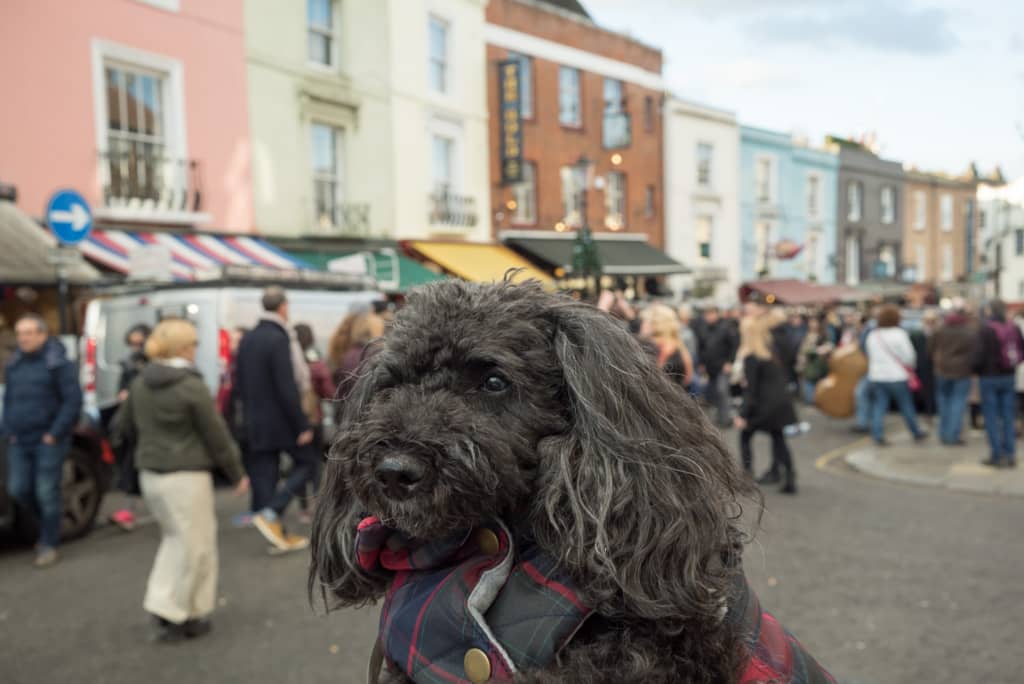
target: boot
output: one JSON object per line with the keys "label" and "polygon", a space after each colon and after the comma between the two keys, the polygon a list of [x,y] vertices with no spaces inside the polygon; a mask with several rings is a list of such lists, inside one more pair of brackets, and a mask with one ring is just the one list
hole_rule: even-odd
{"label": "boot", "polygon": [[780,490],[781,493],[793,495],[797,493],[795,469],[790,465],[786,470],[783,485]]}
{"label": "boot", "polygon": [[770,469],[763,474],[757,480],[758,485],[768,485],[780,483],[781,479],[778,467],[777,465],[773,465]]}

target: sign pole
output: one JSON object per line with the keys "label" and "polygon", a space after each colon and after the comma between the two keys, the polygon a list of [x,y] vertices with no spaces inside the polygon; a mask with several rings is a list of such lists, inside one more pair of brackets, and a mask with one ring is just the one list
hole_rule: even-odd
{"label": "sign pole", "polygon": [[[48,202],[45,214],[47,222],[59,243],[65,246],[76,245],[87,238],[92,227],[92,214],[86,201],[79,193],[69,189],[63,189],[54,193]],[[70,327],[68,318],[68,257],[78,254],[74,246],[68,251],[58,248],[54,253],[58,291],[58,305],[60,324],[60,334],[68,334]]]}
{"label": "sign pole", "polygon": [[58,284],[58,302],[60,333],[61,335],[68,334],[69,327],[68,316],[68,284],[66,267],[62,260],[57,263],[56,268]]}

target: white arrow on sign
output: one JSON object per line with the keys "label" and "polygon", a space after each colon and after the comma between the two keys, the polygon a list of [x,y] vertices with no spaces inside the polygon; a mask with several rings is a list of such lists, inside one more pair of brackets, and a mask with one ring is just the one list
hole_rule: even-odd
{"label": "white arrow on sign", "polygon": [[49,217],[51,224],[56,223],[70,224],[74,231],[81,231],[88,224],[90,219],[89,214],[85,208],[81,204],[73,203],[69,210],[54,210],[50,212]]}

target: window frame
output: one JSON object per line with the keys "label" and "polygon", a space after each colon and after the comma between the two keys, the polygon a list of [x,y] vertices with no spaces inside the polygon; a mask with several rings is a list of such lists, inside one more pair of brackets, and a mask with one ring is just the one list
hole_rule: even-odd
{"label": "window frame", "polygon": [[[777,181],[777,159],[774,155],[768,154],[760,154],[755,157],[754,191],[756,204],[765,205],[773,205],[778,203],[778,197],[776,190],[778,186]],[[766,170],[766,178],[768,186],[768,190],[767,197],[761,194],[760,190],[759,175],[763,163]]]}
{"label": "window frame", "polygon": [[[537,173],[537,163],[524,160],[522,164],[523,180],[512,185],[513,198],[517,204],[511,215],[510,224],[517,226],[536,226],[538,222],[537,199],[538,190]],[[526,191],[530,199],[531,214],[527,216],[520,216],[520,209],[524,205],[520,196],[526,185],[530,184]],[[528,174],[532,176],[530,180],[526,180]]]}
{"label": "window frame", "polygon": [[[428,74],[427,83],[429,92],[438,96],[451,96],[454,82],[451,73],[452,58],[451,37],[452,22],[444,17],[431,12],[428,16],[427,29],[427,68]],[[435,57],[433,41],[435,25],[443,29],[443,54],[440,59]],[[436,86],[434,79],[435,72],[434,67],[440,64],[440,72],[441,86],[439,90]]]}
{"label": "window frame", "polygon": [[[318,182],[328,182],[334,184],[334,191],[331,196],[336,215],[338,207],[344,204],[346,195],[346,136],[347,132],[344,127],[318,119],[312,119],[309,124],[310,156],[310,170],[313,190],[312,199],[314,220],[317,226],[321,226],[317,203],[317,194],[316,190]],[[331,132],[333,164],[333,168],[329,178],[317,170],[315,162],[316,151],[315,140],[315,131],[318,126]],[[336,229],[340,228],[335,221],[337,216],[332,214],[330,227]]]}
{"label": "window frame", "polygon": [[[306,58],[307,66],[314,69],[332,72],[340,70],[340,37],[339,11],[335,0],[326,0],[330,13],[330,29],[309,23],[308,13],[309,3],[317,0],[306,0],[307,9],[306,18]],[[330,40],[329,58],[331,63],[327,64],[312,59],[310,55],[310,33],[316,33]]]}
{"label": "window frame", "polygon": [[952,244],[947,243],[942,246],[942,259],[941,282],[952,282],[955,277],[955,257]]}
{"label": "window frame", "polygon": [[[694,230],[694,244],[696,248],[695,260],[702,265],[706,265],[712,263],[713,256],[714,252],[713,248],[714,242],[713,238],[714,232],[715,218],[713,214],[704,212],[699,214],[695,217]],[[701,236],[701,231],[704,219],[706,220],[707,236]],[[707,256],[702,255],[702,245],[707,245]],[[705,241],[700,240],[703,237],[707,237]]]}
{"label": "window frame", "polygon": [[[696,183],[697,187],[707,190],[711,190],[714,186],[714,144],[704,141],[698,141],[696,148]],[[708,152],[706,161],[702,156],[702,152],[705,148]],[[702,170],[706,170],[706,179],[702,180]],[[706,163],[706,169],[702,169],[704,160]]]}
{"label": "window frame", "polygon": [[655,111],[654,96],[650,95],[646,95],[644,99],[644,129],[646,133],[654,133],[656,128],[656,118]]}
{"label": "window frame", "polygon": [[805,207],[807,217],[812,220],[820,220],[822,217],[823,202],[822,193],[823,187],[821,174],[816,172],[812,172],[807,174],[805,182]]}
{"label": "window frame", "polygon": [[[844,247],[844,256],[845,284],[849,286],[858,286],[861,282],[861,275],[863,250],[860,236],[854,233],[850,233],[845,236]],[[851,261],[856,263],[851,265]]]}
{"label": "window frame", "polygon": [[[863,221],[864,217],[864,198],[863,183],[857,180],[852,179],[847,182],[846,193],[847,207],[846,220],[853,223],[859,223]],[[856,197],[856,202],[851,196],[851,190]]]}
{"label": "window frame", "polygon": [[657,194],[656,186],[653,184],[649,184],[645,187],[644,212],[645,218],[652,219],[656,217],[657,213],[656,204]]}
{"label": "window frame", "polygon": [[940,196],[939,205],[939,217],[940,229],[944,232],[952,232],[955,225],[955,199],[952,193],[945,193]]}
{"label": "window frame", "polygon": [[1017,228],[1014,230],[1015,252],[1015,256],[1024,256],[1024,228]]}
{"label": "window frame", "polygon": [[[559,65],[558,90],[558,119],[561,127],[573,130],[582,130],[584,121],[583,108],[583,95],[582,72],[579,68],[563,65]],[[563,73],[575,73],[575,89],[576,111],[577,117],[575,121],[570,122],[563,119]]]}
{"label": "window frame", "polygon": [[924,231],[927,227],[927,193],[923,190],[914,190],[914,229],[917,231]]}
{"label": "window frame", "polygon": [[[562,206],[562,218],[566,225],[574,227],[582,226],[582,200],[581,193],[586,184],[586,180],[579,168],[570,164],[561,166],[559,170],[560,184],[560,191]],[[566,180],[572,178],[572,194],[567,193]],[[572,217],[573,212],[580,212],[580,223],[575,222]]]}
{"label": "window frame", "polygon": [[[881,187],[879,192],[880,210],[880,222],[885,225],[891,225],[895,223],[897,214],[896,190],[894,186],[890,184],[886,184]],[[885,199],[888,194],[890,199],[889,206],[889,213],[886,212],[886,203]]]}
{"label": "window frame", "polygon": [[[604,198],[605,220],[605,227],[617,232],[626,229],[628,222],[628,180],[627,175],[624,171],[616,169],[608,171],[605,180]],[[619,179],[622,183],[617,190],[621,206],[621,211],[617,213],[613,211],[612,203],[615,198],[612,189],[616,184],[612,182],[613,178]],[[609,223],[617,215],[621,218],[617,227],[613,227],[614,223]]]}
{"label": "window frame", "polygon": [[926,246],[922,244],[917,244],[915,247],[915,257],[917,272],[917,278],[918,282],[922,282],[926,280],[928,275],[927,250]]}

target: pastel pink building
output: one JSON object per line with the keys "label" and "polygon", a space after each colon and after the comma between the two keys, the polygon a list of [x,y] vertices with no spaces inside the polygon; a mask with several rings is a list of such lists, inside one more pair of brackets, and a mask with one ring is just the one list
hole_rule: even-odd
{"label": "pastel pink building", "polygon": [[244,29],[244,0],[1,0],[0,13],[0,131],[0,180],[17,186],[19,207],[31,216],[42,217],[48,197],[56,188],[69,187],[81,191],[93,209],[96,224],[114,228],[188,227],[212,232],[252,232],[253,223]]}

